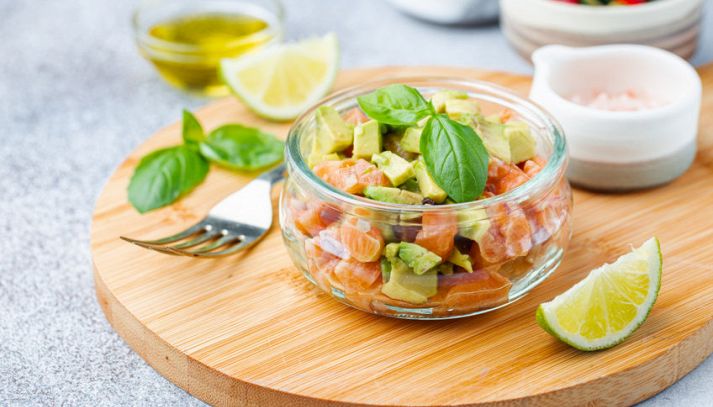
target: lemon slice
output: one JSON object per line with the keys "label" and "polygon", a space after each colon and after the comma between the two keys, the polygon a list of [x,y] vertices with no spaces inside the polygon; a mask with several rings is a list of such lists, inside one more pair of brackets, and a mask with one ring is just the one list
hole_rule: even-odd
{"label": "lemon slice", "polygon": [[633,333],[645,320],[653,306],[660,288],[662,272],[662,258],[659,241],[654,237],[645,242],[640,248],[622,256],[613,263],[604,265],[594,270],[584,279],[551,301],[540,305],[536,313],[537,321],[543,329],[564,342],[578,349],[588,351],[604,349],[620,343]]}
{"label": "lemon slice", "polygon": [[339,49],[336,36],[331,33],[319,38],[314,38],[267,48],[232,59],[222,59],[220,69],[222,79],[237,97],[257,114],[268,119],[281,121],[293,119],[325,96],[332,86],[338,69]]}

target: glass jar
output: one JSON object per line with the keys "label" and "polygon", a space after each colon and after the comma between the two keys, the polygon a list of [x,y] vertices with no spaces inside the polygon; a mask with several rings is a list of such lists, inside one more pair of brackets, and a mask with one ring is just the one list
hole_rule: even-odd
{"label": "glass jar", "polygon": [[154,65],[163,79],[171,85],[191,93],[207,96],[227,95],[228,90],[220,78],[219,65],[222,58],[234,58],[257,49],[279,43],[283,35],[283,8],[280,0],[143,0],[133,16],[134,35],[141,54]]}
{"label": "glass jar", "polygon": [[[443,205],[404,205],[379,202],[343,192],[325,182],[311,171],[305,159],[315,133],[315,108],[304,113],[293,125],[288,136],[286,150],[287,179],[280,198],[280,224],[285,244],[294,263],[310,281],[338,300],[366,312],[407,319],[443,319],[475,315],[505,306],[520,298],[549,276],[558,267],[571,234],[572,199],[570,187],[564,175],[567,164],[566,146],[561,128],[551,116],[532,103],[500,87],[480,81],[445,78],[398,78],[369,83],[337,93],[321,103],[332,106],[342,113],[358,106],[356,97],[392,83],[401,83],[416,87],[425,97],[444,89],[463,91],[479,103],[484,114],[509,111],[513,118],[527,123],[537,142],[537,155],[545,160],[540,171],[522,185],[503,194],[472,202]],[[405,299],[403,295],[393,295],[394,286],[389,284],[396,274],[386,265],[382,268],[380,259],[359,257],[354,251],[353,228],[366,233],[386,244],[394,242],[414,242],[420,235],[444,239],[445,244],[470,257],[473,272],[462,269],[434,269],[422,274],[399,275],[399,285],[426,288],[426,294]]]}

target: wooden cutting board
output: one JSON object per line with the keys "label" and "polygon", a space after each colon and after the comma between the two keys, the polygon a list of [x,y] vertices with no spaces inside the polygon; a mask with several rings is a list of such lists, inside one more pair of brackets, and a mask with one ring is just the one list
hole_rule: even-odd
{"label": "wooden cutting board", "polygon": [[[698,157],[691,170],[668,186],[638,193],[611,195],[575,191],[574,234],[562,266],[546,281],[513,306],[481,316],[449,321],[407,321],[375,316],[344,306],[316,289],[293,267],[283,246],[277,221],[264,241],[250,251],[237,256],[215,260],[174,257],[148,251],[119,240],[120,234],[144,239],[172,234],[199,220],[214,203],[249,181],[249,177],[213,168],[205,183],[174,206],[141,216],[128,205],[125,192],[130,175],[139,158],[153,148],[180,143],[180,124],[176,123],[157,132],[127,158],[112,175],[98,199],[92,225],[91,242],[98,299],[110,323],[129,345],[160,373],[196,397],[215,405],[315,406],[356,404],[429,406],[434,405],[627,405],[650,397],[678,380],[713,352],[713,116],[702,116]],[[653,235],[660,237],[664,255],[664,276],[660,297],[647,321],[628,341],[608,351],[581,353],[553,339],[535,324],[535,306],[556,296],[584,277],[589,270],[620,255]],[[530,81],[528,77],[456,68],[390,67],[341,72],[336,88],[381,77],[399,75],[446,75],[494,81],[526,96]],[[232,98],[212,103],[196,113],[207,129],[229,122],[239,122],[262,127],[284,137],[289,125],[270,124],[254,117]],[[703,112],[713,110],[713,65],[701,70],[705,88]]]}

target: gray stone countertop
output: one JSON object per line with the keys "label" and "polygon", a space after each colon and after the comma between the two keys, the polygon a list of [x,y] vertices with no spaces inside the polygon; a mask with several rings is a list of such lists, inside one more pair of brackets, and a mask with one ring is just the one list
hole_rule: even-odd
{"label": "gray stone countertop", "polygon": [[[83,0],[0,0],[0,231],[0,405],[196,405],[203,404],[162,377],[133,352],[110,327],[95,300],[89,244],[90,220],[95,199],[107,178],[126,155],[155,130],[178,119],[182,108],[196,108],[207,101],[193,98],[167,87],[135,50],[129,20],[135,1]],[[380,0],[285,0],[288,39],[336,30],[342,45],[343,67],[374,66],[389,64],[455,65],[529,73],[532,68],[510,49],[496,26],[453,28],[425,24],[400,15]],[[713,398],[713,359],[709,359],[689,375],[643,405],[650,406],[687,406],[710,405]],[[699,64],[713,60],[713,18],[705,17],[702,46],[693,62]]]}

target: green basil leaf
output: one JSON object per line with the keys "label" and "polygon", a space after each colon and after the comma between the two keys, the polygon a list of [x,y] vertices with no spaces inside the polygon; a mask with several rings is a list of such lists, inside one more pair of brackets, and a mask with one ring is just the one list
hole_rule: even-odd
{"label": "green basil leaf", "polygon": [[408,86],[399,84],[395,84],[382,88],[378,89],[371,93],[358,97],[357,100],[362,110],[371,118],[376,120],[381,123],[399,126],[410,126],[415,124],[421,119],[435,113],[434,112],[432,105],[422,97],[418,90]]}
{"label": "green basil leaf", "polygon": [[420,141],[420,147],[428,170],[436,183],[456,202],[464,202],[471,201],[481,196],[484,190],[488,174],[488,154],[480,138],[471,127],[459,123],[450,119],[445,115],[436,115],[431,117],[424,128]]}
{"label": "green basil leaf", "polygon": [[205,134],[203,129],[200,123],[194,115],[190,111],[183,109],[183,119],[182,136],[185,143],[191,145],[191,144],[195,145],[201,142],[205,139]]}
{"label": "green basil leaf", "polygon": [[157,150],[142,158],[135,170],[128,187],[128,197],[131,204],[141,213],[168,205],[191,190],[205,179],[209,169],[209,164],[195,149],[188,146],[184,145]]}
{"label": "green basil leaf", "polygon": [[246,171],[253,171],[276,163],[282,160],[284,147],[283,143],[270,134],[262,132],[258,129],[237,125],[225,125],[212,131],[200,145],[200,151],[203,156],[219,165],[232,169]]}

